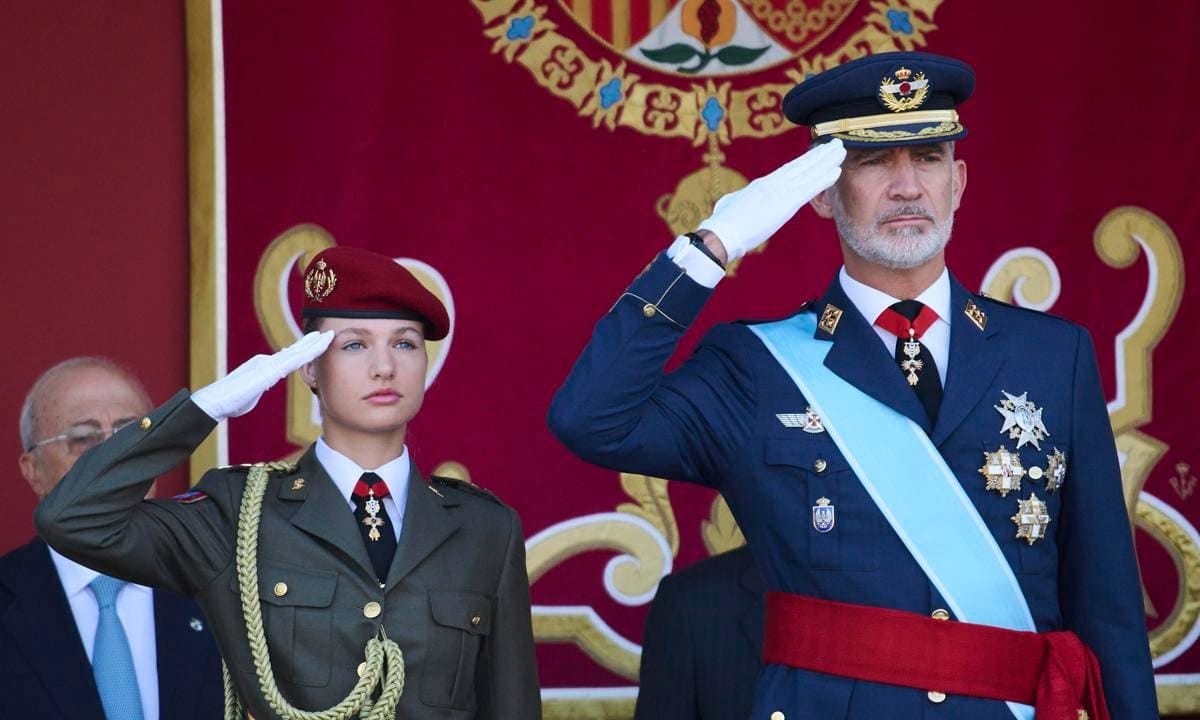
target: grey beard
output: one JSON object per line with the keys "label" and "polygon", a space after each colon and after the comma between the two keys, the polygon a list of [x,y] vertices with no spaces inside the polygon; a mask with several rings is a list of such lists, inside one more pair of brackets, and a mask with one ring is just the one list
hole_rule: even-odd
{"label": "grey beard", "polygon": [[856,225],[844,210],[839,197],[835,194],[832,200],[834,218],[840,237],[855,254],[870,262],[894,270],[905,270],[917,267],[927,262],[941,252],[949,242],[953,225],[953,215],[948,216],[944,221],[936,221],[925,209],[918,206],[904,206],[888,213],[876,220],[876,225],[891,218],[906,215],[915,215],[927,217],[935,223],[928,231],[909,226],[900,228],[893,232],[883,232],[873,228],[864,229]]}

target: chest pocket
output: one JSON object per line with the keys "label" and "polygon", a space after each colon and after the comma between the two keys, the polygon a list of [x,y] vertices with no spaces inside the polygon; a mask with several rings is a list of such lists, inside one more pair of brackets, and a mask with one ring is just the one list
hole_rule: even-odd
{"label": "chest pocket", "polygon": [[428,705],[473,711],[476,706],[475,672],[482,644],[491,632],[494,601],[490,596],[471,592],[430,590],[428,594],[432,619],[430,624],[425,666],[422,672],[420,695],[422,702]]}
{"label": "chest pocket", "polygon": [[878,568],[880,560],[880,542],[884,527],[880,513],[836,446],[827,435],[803,436],[798,432],[787,436],[767,438],[764,444],[764,463],[776,468],[786,476],[782,481],[801,484],[795,493],[802,505],[798,510],[806,530],[809,566],[816,570],[872,571]]}
{"label": "chest pocket", "polygon": [[[270,649],[273,668],[278,678],[299,685],[323,687],[329,684],[331,673],[329,648],[332,640],[332,605],[337,583],[336,573],[298,567],[275,562],[262,562],[259,569],[259,589],[265,635]],[[233,592],[238,592],[236,575],[233,582]],[[251,663],[248,671],[255,672]]]}

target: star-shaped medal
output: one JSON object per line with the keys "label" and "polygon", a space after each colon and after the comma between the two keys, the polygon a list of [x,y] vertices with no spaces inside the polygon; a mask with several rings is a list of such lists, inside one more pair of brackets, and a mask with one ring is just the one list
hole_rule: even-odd
{"label": "star-shaped medal", "polygon": [[1050,520],[1046,504],[1036,497],[1036,493],[1031,493],[1029,500],[1018,500],[1018,512],[1010,519],[1018,526],[1017,539],[1024,538],[1031,546],[1036,540],[1044,539]]}
{"label": "star-shaped medal", "polygon": [[1040,450],[1039,442],[1050,434],[1042,420],[1042,410],[1027,400],[1027,393],[1023,393],[1018,397],[1002,390],[1005,397],[1001,404],[993,407],[1005,418],[1000,433],[1008,432],[1010,439],[1016,439],[1018,449],[1029,443]]}
{"label": "star-shaped medal", "polygon": [[1062,486],[1065,479],[1067,468],[1065,455],[1055,447],[1053,455],[1047,456],[1046,483],[1046,491],[1051,493]]}
{"label": "star-shaped medal", "polygon": [[978,471],[987,478],[986,490],[997,490],[1003,498],[1010,491],[1019,491],[1021,487],[1021,480],[1026,474],[1018,454],[1009,451],[1002,445],[999,450],[991,453],[985,452],[985,463]]}

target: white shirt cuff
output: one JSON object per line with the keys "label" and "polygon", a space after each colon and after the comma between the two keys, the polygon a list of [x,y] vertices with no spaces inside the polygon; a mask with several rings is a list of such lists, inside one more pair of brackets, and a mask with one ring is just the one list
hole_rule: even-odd
{"label": "white shirt cuff", "polygon": [[679,236],[666,251],[666,255],[693,280],[704,287],[711,289],[715,287],[725,275],[725,270],[716,262],[690,243],[690,239],[685,236]]}

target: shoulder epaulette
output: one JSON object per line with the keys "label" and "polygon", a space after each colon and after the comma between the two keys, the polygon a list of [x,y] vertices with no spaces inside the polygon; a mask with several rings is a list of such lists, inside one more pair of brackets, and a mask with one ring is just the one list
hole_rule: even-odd
{"label": "shoulder epaulette", "polygon": [[467,481],[454,478],[433,475],[429,478],[432,483],[487,499],[498,504],[503,504],[501,500],[493,493],[485,489]]}
{"label": "shoulder epaulette", "polygon": [[217,469],[239,472],[248,472],[257,467],[265,467],[269,472],[274,473],[286,474],[295,472],[297,464],[283,461],[271,461],[269,462],[247,463],[224,466]]}
{"label": "shoulder epaulette", "polygon": [[744,325],[748,326],[782,321],[805,312],[813,311],[815,300],[808,300],[803,303],[794,311],[784,316],[772,318],[753,318],[736,320],[734,324]]}

